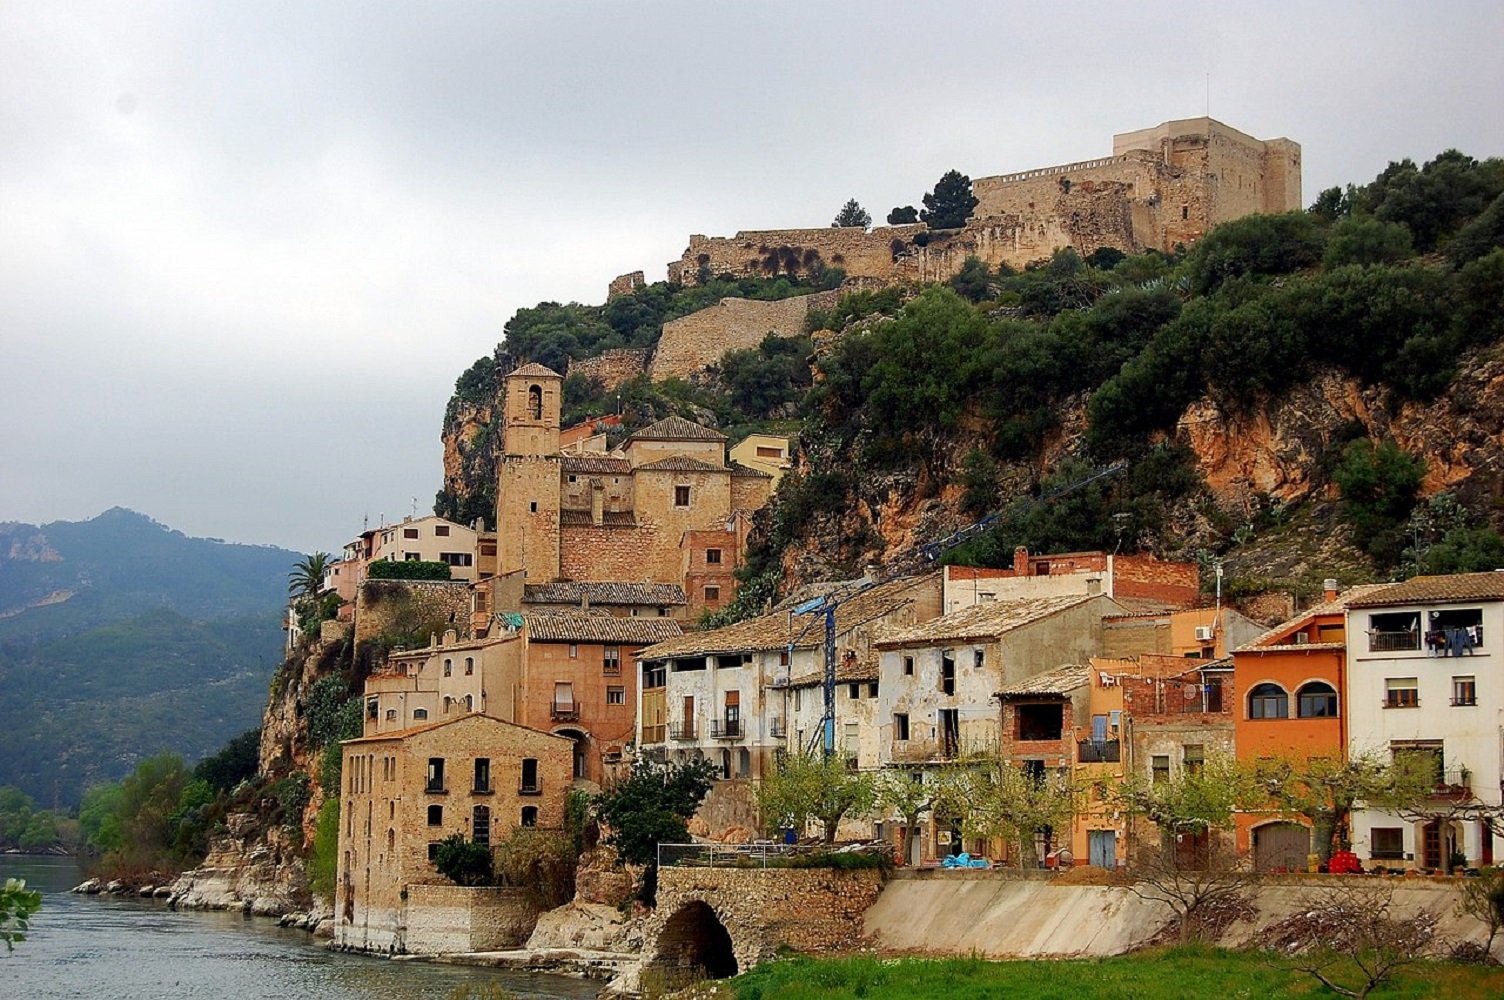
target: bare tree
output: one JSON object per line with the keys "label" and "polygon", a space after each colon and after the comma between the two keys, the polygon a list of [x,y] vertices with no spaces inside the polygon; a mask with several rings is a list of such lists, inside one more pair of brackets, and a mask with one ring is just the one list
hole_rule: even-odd
{"label": "bare tree", "polygon": [[1504,928],[1504,868],[1485,868],[1478,877],[1463,880],[1458,910],[1461,914],[1474,917],[1484,924],[1488,932],[1488,937],[1482,948],[1482,956],[1485,961],[1490,960],[1494,940],[1501,928]]}
{"label": "bare tree", "polygon": [[1393,913],[1393,886],[1382,880],[1342,878],[1309,893],[1305,910],[1270,927],[1263,936],[1268,955],[1286,967],[1310,976],[1336,994],[1361,1000],[1378,987],[1390,981],[1401,968],[1419,961],[1434,935],[1438,918],[1426,909],[1403,919]]}
{"label": "bare tree", "polygon": [[1241,866],[1234,850],[1221,837],[1206,841],[1203,849],[1186,853],[1173,843],[1147,847],[1139,853],[1129,870],[1134,880],[1127,888],[1141,898],[1161,903],[1173,912],[1180,943],[1213,938],[1228,924],[1251,915],[1246,894],[1253,880],[1252,874]]}

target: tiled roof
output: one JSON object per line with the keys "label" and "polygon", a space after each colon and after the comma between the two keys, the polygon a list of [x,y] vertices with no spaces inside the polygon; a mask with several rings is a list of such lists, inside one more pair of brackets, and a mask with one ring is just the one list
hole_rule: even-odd
{"label": "tiled roof", "polygon": [[492,716],[472,712],[450,719],[427,723],[419,726],[342,741],[346,744],[361,744],[404,739],[470,720],[483,719],[489,723],[525,730],[537,736],[558,739],[568,739],[561,737]]}
{"label": "tiled roof", "polygon": [[726,440],[725,435],[679,416],[671,416],[660,420],[630,435],[626,441],[641,440],[695,440],[722,441]]}
{"label": "tiled roof", "polygon": [[[873,652],[864,660],[842,660],[837,666],[836,683],[871,682],[879,679],[879,663],[877,654]],[[802,688],[823,685],[824,675],[823,670],[808,673],[792,679],[789,686]]]}
{"label": "tiled roof", "polygon": [[558,582],[554,583],[525,585],[523,602],[534,604],[580,604],[583,599],[592,605],[681,605],[687,602],[682,586],[675,584],[640,582]]}
{"label": "tiled roof", "polygon": [[[563,509],[559,512],[561,526],[594,526],[593,512],[586,510]],[[602,525],[609,527],[632,527],[636,524],[634,512],[629,511],[604,511],[602,515]]]}
{"label": "tiled roof", "polygon": [[1073,664],[1062,666],[1004,687],[998,694],[1004,698],[1019,696],[1042,695],[1065,695],[1088,684],[1090,679],[1091,667],[1087,665]]}
{"label": "tiled roof", "polygon": [[565,454],[561,460],[561,468],[564,473],[583,474],[605,474],[616,475],[631,474],[631,465],[627,458],[602,454],[589,454],[577,455]]}
{"label": "tiled roof", "polygon": [[[691,633],[642,651],[640,658],[656,659],[786,649],[792,641],[799,650],[823,646],[823,631],[817,615],[794,615],[782,610],[717,629]],[[934,583],[939,574],[933,573],[915,577],[909,577],[883,584],[852,598],[839,606],[836,613],[836,628],[839,635],[910,603],[917,587]]]}
{"label": "tiled roof", "polygon": [[531,362],[520,367],[509,373],[506,377],[563,378],[557,372],[539,363]]}
{"label": "tiled roof", "polygon": [[1393,605],[1431,603],[1450,603],[1504,600],[1504,572],[1481,572],[1472,573],[1415,577],[1404,582],[1379,588],[1349,603],[1348,607],[1376,607]]}
{"label": "tiled roof", "polygon": [[1390,586],[1385,584],[1366,584],[1355,586],[1341,593],[1332,600],[1310,607],[1297,616],[1267,630],[1250,642],[1238,648],[1236,652],[1272,651],[1285,649],[1344,648],[1346,643],[1299,644],[1289,643],[1274,645],[1273,640],[1298,630],[1320,616],[1340,614],[1352,603]]}
{"label": "tiled roof", "polygon": [[636,466],[636,471],[712,472],[726,472],[726,467],[686,456],[669,456],[664,458]]}
{"label": "tiled roof", "polygon": [[754,478],[773,479],[772,475],[763,471],[755,469],[733,460],[730,464],[731,473],[733,477]]}
{"label": "tiled roof", "polygon": [[524,616],[529,640],[535,642],[564,642],[614,644],[644,646],[678,637],[683,633],[677,621],[670,618],[650,618],[558,613],[529,613]]}
{"label": "tiled roof", "polygon": [[1118,605],[1100,595],[1065,595],[1024,600],[989,602],[962,609],[928,622],[902,628],[885,630],[875,637],[875,644],[883,648],[994,639],[1012,630],[1086,603],[1101,599],[1104,612],[1118,609]]}

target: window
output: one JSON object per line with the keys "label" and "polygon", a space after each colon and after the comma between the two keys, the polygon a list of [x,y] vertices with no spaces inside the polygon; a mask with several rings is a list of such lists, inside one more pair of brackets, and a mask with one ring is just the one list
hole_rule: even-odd
{"label": "window", "polygon": [[909,740],[909,717],[907,713],[895,713],[893,717],[894,721],[894,739],[898,741],[905,741]]}
{"label": "window", "polygon": [[1062,738],[1063,726],[1063,713],[1061,704],[1057,703],[1016,704],[1014,711],[1017,725],[1016,738],[1023,741],[1058,740]]}
{"label": "window", "polygon": [[712,565],[717,565],[721,563],[721,559],[722,553],[721,549],[716,548],[706,549],[706,563]]}
{"label": "window", "polygon": [[538,777],[538,759],[526,758],[522,760],[521,777],[519,789],[523,794],[537,794],[540,789]]}
{"label": "window", "polygon": [[704,599],[708,602],[718,601],[720,592],[719,586],[713,585],[707,585],[704,589]]}
{"label": "window", "polygon": [[385,715],[386,721],[395,721],[397,713],[395,709],[387,709]]}
{"label": "window", "polygon": [[404,539],[419,539],[419,532],[417,528],[404,528],[403,535]]}
{"label": "window", "polygon": [[755,449],[756,457],[763,458],[779,458],[783,457],[781,448],[758,445]]}
{"label": "window", "polygon": [[868,698],[876,698],[878,695],[878,682],[868,682]]}
{"label": "window", "polygon": [[1369,647],[1371,652],[1419,650],[1421,646],[1421,636],[1419,628],[1420,612],[1375,613],[1369,616]]}
{"label": "window", "polygon": [[443,821],[443,806],[438,804],[434,804],[427,807],[427,824],[430,826],[441,826]]}
{"label": "window", "polygon": [[444,770],[446,761],[442,758],[428,758],[426,791],[436,793],[445,791]]}
{"label": "window", "polygon": [[452,661],[446,658],[443,662],[443,677],[449,677],[452,675]]}
{"label": "window", "polygon": [[414,720],[426,720],[428,717],[428,711],[423,708],[418,708],[413,711],[413,716]]}
{"label": "window", "polygon": [[536,827],[538,819],[538,808],[534,806],[524,806],[521,811],[520,825],[524,827]]}
{"label": "window", "polygon": [[1200,771],[1205,764],[1204,746],[1200,744],[1189,744],[1184,746],[1184,765],[1187,773],[1195,773]]}
{"label": "window", "polygon": [[955,661],[951,653],[944,653],[942,659],[940,682],[940,689],[943,694],[954,695],[955,691]]}
{"label": "window", "polygon": [[1297,692],[1298,707],[1297,712],[1299,718],[1325,718],[1336,717],[1338,713],[1338,694],[1332,686],[1323,682],[1313,681],[1302,686]]}
{"label": "window", "polygon": [[1181,216],[1182,220],[1188,220],[1189,216],[1189,209],[1188,205],[1181,205]]}
{"label": "window", "polygon": [[473,675],[474,669],[474,661],[473,657],[466,657],[465,662],[465,674],[468,676]]}
{"label": "window", "polygon": [[1151,783],[1157,784],[1169,781],[1169,755],[1152,755],[1151,760]]}
{"label": "window", "polygon": [[472,823],[472,838],[474,843],[488,846],[490,841],[490,808],[483,805],[478,805],[473,808]]}
{"label": "window", "polygon": [[1452,680],[1452,706],[1477,706],[1475,676],[1454,676]]}
{"label": "window", "polygon": [[788,666],[790,662],[790,655],[788,650],[782,650],[779,655],[779,666]]}
{"label": "window", "polygon": [[477,793],[488,793],[492,791],[491,784],[490,762],[489,758],[475,758],[474,763],[474,776],[473,791]]}
{"label": "window", "polygon": [[1279,719],[1288,718],[1288,695],[1279,685],[1271,683],[1263,683],[1253,687],[1249,695],[1249,719]]}
{"label": "window", "polygon": [[530,513],[537,513],[538,509],[538,505],[537,501],[529,501],[529,509]]}
{"label": "window", "polygon": [[367,711],[367,719],[375,721],[379,716],[379,700],[376,698],[369,698],[366,705]]}
{"label": "window", "polygon": [[903,659],[903,671],[905,676],[912,676],[914,673],[914,658],[911,656],[905,656]]}
{"label": "window", "polygon": [[625,705],[625,688],[622,686],[608,686],[606,690],[606,704],[611,705]]}
{"label": "window", "polygon": [[432,862],[436,859],[439,847],[439,842],[429,842],[427,846],[427,856],[429,861]]}
{"label": "window", "polygon": [[534,384],[528,388],[528,417],[534,421],[542,419],[543,393],[540,385]]}
{"label": "window", "polygon": [[674,486],[674,505],[677,507],[686,507],[690,506],[691,498],[691,488],[688,486]]}
{"label": "window", "polygon": [[434,525],[434,534],[438,537],[447,537],[450,533],[450,529],[448,525],[441,525]]}
{"label": "window", "polygon": [[860,697],[860,685],[856,683],[852,683],[848,685],[848,695],[851,700],[858,700]]}
{"label": "window", "polygon": [[981,669],[984,664],[984,651],[979,648],[974,651],[973,657],[974,663],[974,668]]}
{"label": "window", "polygon": [[1387,859],[1404,860],[1403,837],[1403,829],[1399,827],[1376,828],[1370,829],[1371,855],[1372,859]]}
{"label": "window", "polygon": [[450,714],[453,699],[449,696],[446,695],[443,700],[443,710],[444,714]]}
{"label": "window", "polygon": [[609,646],[602,649],[602,661],[603,673],[607,675],[619,676],[621,672],[621,652],[619,647]]}
{"label": "window", "polygon": [[1386,678],[1386,694],[1383,708],[1418,708],[1418,679],[1414,677],[1407,678]]}

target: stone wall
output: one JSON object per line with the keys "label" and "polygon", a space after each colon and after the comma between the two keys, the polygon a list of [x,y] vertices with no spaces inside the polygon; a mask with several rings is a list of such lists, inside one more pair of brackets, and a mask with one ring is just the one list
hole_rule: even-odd
{"label": "stone wall", "polygon": [[1160,601],[1171,606],[1183,608],[1195,606],[1200,597],[1200,568],[1193,563],[1163,561],[1148,555],[1117,555],[1112,558],[1114,597]]}
{"label": "stone wall", "polygon": [[673,579],[667,576],[653,576],[651,566],[654,561],[644,558],[657,549],[658,530],[652,525],[618,526],[602,525],[565,525],[560,528],[560,578],[575,581],[628,581]]}
{"label": "stone wall", "polygon": [[614,278],[608,285],[607,296],[607,302],[618,297],[630,294],[646,286],[645,275],[643,271],[635,271]]}
{"label": "stone wall", "polygon": [[470,604],[468,584],[464,581],[368,580],[360,586],[356,596],[355,639],[357,645],[388,633],[404,633],[419,629],[437,635],[452,627],[464,638],[469,638]]}
{"label": "stone wall", "polygon": [[648,370],[649,352],[642,348],[618,348],[607,350],[597,357],[570,360],[565,376],[581,375],[599,382],[605,391],[610,391],[627,382],[644,374]]}
{"label": "stone wall", "polygon": [[747,869],[667,867],[659,870],[656,908],[645,929],[643,965],[670,969],[695,962],[694,952],[709,924],[717,922],[729,936],[737,971],[742,971],[774,956],[782,946],[804,953],[848,951],[864,946],[863,915],[882,891],[883,875],[879,870],[839,871],[827,869]]}
{"label": "stone wall", "polygon": [[838,292],[828,291],[773,301],[767,301],[728,297],[714,305],[665,324],[650,367],[651,378],[656,382],[672,378],[688,378],[718,363],[726,352],[733,350],[755,349],[766,336],[793,337],[803,334],[806,315],[810,309],[828,309],[834,305]]}
{"label": "stone wall", "polygon": [[877,227],[871,230],[832,227],[739,232],[733,237],[690,236],[689,246],[679,260],[668,264],[669,280],[695,285],[702,266],[713,275],[754,276],[770,277],[776,274],[807,275],[816,266],[842,268],[848,276],[893,280],[896,255],[895,240],[907,247],[917,234],[927,229],[923,224]]}
{"label": "stone wall", "polygon": [[463,887],[451,885],[410,885],[406,907],[406,951],[410,954],[423,955],[503,950],[521,947],[527,942],[543,909],[535,895],[526,889],[490,887]]}

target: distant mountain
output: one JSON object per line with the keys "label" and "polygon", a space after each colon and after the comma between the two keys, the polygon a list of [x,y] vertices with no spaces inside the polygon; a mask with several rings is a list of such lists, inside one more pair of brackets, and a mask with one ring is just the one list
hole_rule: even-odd
{"label": "distant mountain", "polygon": [[194,761],[259,721],[270,677],[281,660],[280,612],[286,601],[287,573],[302,554],[269,546],[249,546],[187,536],[138,513],[116,507],[88,521],[45,524],[0,523],[0,725],[0,784],[17,785],[45,806],[74,803],[89,784],[121,777],[143,757],[168,749]]}

